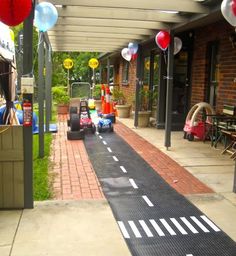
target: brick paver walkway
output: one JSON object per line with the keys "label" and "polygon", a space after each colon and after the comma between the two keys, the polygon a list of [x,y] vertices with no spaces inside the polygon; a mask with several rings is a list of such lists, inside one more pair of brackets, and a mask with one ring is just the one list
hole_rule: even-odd
{"label": "brick paver walkway", "polygon": [[190,194],[209,193],[213,193],[213,190],[208,187],[197,179],[184,168],[157,148],[148,142],[133,131],[129,128],[122,124],[123,123],[118,122],[115,126],[115,132],[123,138],[143,159],[145,159],[148,164],[170,185],[174,188],[180,193],[185,195]]}
{"label": "brick paver walkway", "polygon": [[67,126],[67,115],[60,115],[58,118],[58,132],[54,136],[52,148],[52,160],[53,164],[52,171],[55,176],[53,184],[54,196],[55,199],[100,199],[104,198],[99,181],[98,180],[91,164],[88,157],[84,144],[82,140],[76,140],[72,141],[67,140],[67,136],[66,133],[68,129]]}

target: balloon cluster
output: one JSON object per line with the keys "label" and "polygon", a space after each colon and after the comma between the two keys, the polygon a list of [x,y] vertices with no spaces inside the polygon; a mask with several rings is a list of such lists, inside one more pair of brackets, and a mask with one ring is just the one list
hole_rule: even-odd
{"label": "balloon cluster", "polygon": [[[171,40],[169,32],[163,30],[159,32],[158,33],[155,38],[155,41],[158,47],[163,51],[165,51],[168,47],[170,43],[170,39]],[[176,37],[174,37],[174,54],[176,54],[181,50],[182,46],[182,42],[180,38]]]}
{"label": "balloon cluster", "polygon": [[135,60],[137,58],[138,44],[134,42],[131,42],[128,44],[128,48],[123,48],[121,52],[122,57],[126,60],[128,61]]}
{"label": "balloon cluster", "polygon": [[45,32],[52,28],[56,23],[58,18],[58,14],[57,10],[55,6],[49,2],[41,2],[35,6],[35,18],[34,22],[35,26],[39,29],[40,32]]}
{"label": "balloon cluster", "polygon": [[221,11],[224,17],[231,25],[235,27],[236,25],[236,0],[223,0],[222,4],[221,5]]}

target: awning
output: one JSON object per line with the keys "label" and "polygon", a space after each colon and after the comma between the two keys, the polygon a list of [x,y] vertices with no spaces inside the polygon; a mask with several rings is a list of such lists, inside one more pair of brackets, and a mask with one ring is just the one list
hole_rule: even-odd
{"label": "awning", "polygon": [[215,13],[216,9],[219,14],[221,0],[180,0],[176,1],[170,0],[144,0],[79,0],[50,0],[57,8],[59,16],[57,23],[48,33],[49,38],[52,46],[52,51],[78,51],[101,52],[115,52],[127,46],[129,42],[142,42],[154,37],[159,30],[164,29],[168,30],[187,26],[191,23]]}

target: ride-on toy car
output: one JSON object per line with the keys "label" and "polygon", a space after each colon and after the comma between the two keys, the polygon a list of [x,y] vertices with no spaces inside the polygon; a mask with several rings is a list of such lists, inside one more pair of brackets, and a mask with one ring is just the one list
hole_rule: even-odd
{"label": "ride-on toy car", "polygon": [[98,122],[97,127],[99,133],[107,131],[112,132],[114,131],[113,124],[111,120],[110,119],[100,118]]}
{"label": "ride-on toy car", "polygon": [[[184,139],[189,139],[187,140],[192,141],[194,140],[194,136],[198,137],[201,140],[205,140],[209,130],[212,124],[211,115],[214,114],[214,111],[210,104],[209,104],[205,102],[200,102],[192,107],[189,112],[186,118],[184,129]],[[206,111],[206,115],[207,117],[205,121],[200,119],[201,116],[200,113],[203,109]]]}
{"label": "ride-on toy car", "polygon": [[89,133],[95,133],[96,129],[96,127],[94,123],[92,121],[89,111],[88,104],[86,100],[81,100],[80,105],[79,112],[78,114],[74,113],[70,114],[70,131],[67,132],[67,136],[68,140],[73,140],[84,139],[85,133],[91,132]]}

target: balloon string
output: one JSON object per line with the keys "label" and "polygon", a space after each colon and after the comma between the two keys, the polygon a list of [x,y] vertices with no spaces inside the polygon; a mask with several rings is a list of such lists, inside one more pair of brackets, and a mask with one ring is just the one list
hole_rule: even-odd
{"label": "balloon string", "polygon": [[167,64],[167,56],[166,51],[163,51],[164,55],[164,60],[166,66]]}

